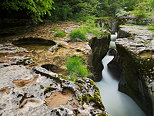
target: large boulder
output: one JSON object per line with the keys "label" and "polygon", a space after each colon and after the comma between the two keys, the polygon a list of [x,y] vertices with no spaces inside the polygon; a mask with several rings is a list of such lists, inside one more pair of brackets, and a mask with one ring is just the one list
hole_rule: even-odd
{"label": "large boulder", "polygon": [[[121,26],[119,33],[119,36],[123,38],[118,38],[116,41],[117,50],[120,56],[122,65],[122,76],[119,85],[119,90],[127,94],[134,99],[139,106],[140,106],[147,115],[148,116],[153,116],[154,114],[154,65],[154,47],[153,36],[152,36],[154,32],[147,30],[147,27],[143,26]],[[125,38],[124,37],[124,33],[129,33],[130,37]],[[125,35],[128,36],[127,34]]]}
{"label": "large boulder", "polygon": [[110,33],[106,32],[105,31],[104,35],[103,35],[99,38],[95,37],[90,40],[89,43],[90,46],[92,50],[92,53],[90,57],[89,58],[89,62],[91,63],[90,66],[91,66],[90,68],[92,72],[94,75],[93,80],[96,81],[100,81],[102,78],[102,73],[103,67],[102,60],[105,56],[109,49],[110,39]]}

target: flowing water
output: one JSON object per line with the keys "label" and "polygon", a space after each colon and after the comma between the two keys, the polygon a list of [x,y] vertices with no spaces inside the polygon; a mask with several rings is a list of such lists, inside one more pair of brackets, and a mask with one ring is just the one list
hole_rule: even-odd
{"label": "flowing water", "polygon": [[104,68],[102,72],[103,78],[101,81],[96,83],[98,86],[100,90],[102,101],[105,107],[107,112],[108,112],[110,116],[147,116],[144,113],[139,107],[130,97],[125,94],[118,91],[118,81],[113,79],[108,70],[107,64],[113,59],[113,56],[109,56],[108,54],[103,58],[102,62],[104,66]]}

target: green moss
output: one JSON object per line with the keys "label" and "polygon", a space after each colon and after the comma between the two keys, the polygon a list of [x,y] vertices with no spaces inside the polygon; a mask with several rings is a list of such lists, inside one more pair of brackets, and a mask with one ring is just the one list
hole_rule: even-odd
{"label": "green moss", "polygon": [[57,88],[51,87],[53,86],[49,86],[45,89],[44,93],[47,93],[56,89]]}
{"label": "green moss", "polygon": [[39,86],[41,87],[39,88],[44,89],[44,86],[42,85]]}

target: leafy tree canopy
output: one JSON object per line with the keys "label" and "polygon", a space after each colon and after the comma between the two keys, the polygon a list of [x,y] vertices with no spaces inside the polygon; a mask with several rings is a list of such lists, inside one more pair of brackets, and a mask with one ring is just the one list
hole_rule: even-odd
{"label": "leafy tree canopy", "polygon": [[26,10],[26,13],[31,16],[33,20],[40,21],[42,21],[41,17],[47,14],[50,15],[51,15],[50,9],[51,10],[53,7],[52,6],[54,2],[52,1],[54,0],[4,0],[0,1],[0,4],[1,2],[0,6],[2,9],[11,10],[19,11],[22,10]]}

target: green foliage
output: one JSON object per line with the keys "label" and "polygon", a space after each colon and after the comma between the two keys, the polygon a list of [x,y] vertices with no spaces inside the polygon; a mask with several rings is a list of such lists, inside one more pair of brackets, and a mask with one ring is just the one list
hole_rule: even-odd
{"label": "green foliage", "polygon": [[78,39],[83,40],[81,41],[86,41],[87,40],[87,36],[86,35],[85,30],[84,30],[80,28],[76,29],[72,31],[71,31],[70,35],[71,39],[71,41],[78,41]]}
{"label": "green foliage", "polygon": [[99,6],[98,7],[98,16],[102,17],[107,16],[115,17],[117,13],[121,12],[122,9],[126,11],[132,10],[134,9],[134,5],[136,2],[136,0],[99,0],[100,2]]}
{"label": "green foliage", "polygon": [[142,21],[138,21],[137,20],[136,25],[147,25],[147,23]]}
{"label": "green foliage", "polygon": [[84,26],[81,26],[81,27],[74,30],[70,33],[71,40],[74,41],[78,41],[78,39],[81,39],[83,41],[87,41],[88,40],[87,36],[89,35],[87,34],[93,34],[93,36],[99,37],[104,34],[104,33],[100,27],[96,27],[96,24],[94,23],[94,19],[92,18],[86,21]]}
{"label": "green foliage", "polygon": [[152,23],[148,25],[148,30],[154,31],[154,23]]}
{"label": "green foliage", "polygon": [[64,0],[58,1],[60,0],[54,0],[54,8],[51,12],[51,17],[49,18],[53,21],[64,20],[78,20],[83,21],[87,20],[89,16],[95,15],[97,12],[97,7],[99,3],[99,0],[87,0],[89,1],[81,0]]}
{"label": "green foliage", "polygon": [[142,18],[146,18],[150,16],[150,15],[154,13],[152,13],[154,10],[154,0],[137,0],[135,8],[133,11],[133,12],[138,19]]}
{"label": "green foliage", "polygon": [[66,35],[66,33],[65,33],[60,30],[56,30],[55,33],[55,37],[65,37]]}
{"label": "green foliage", "polygon": [[19,11],[24,10],[26,10],[26,13],[31,16],[32,19],[36,21],[42,21],[41,17],[48,14],[48,15],[52,15],[51,14],[50,10],[53,8],[52,6],[54,2],[52,1],[54,0],[19,0],[21,1],[17,0],[2,0],[1,3],[0,7],[2,8],[10,11],[11,10]]}
{"label": "green foliage", "polygon": [[84,65],[84,61],[81,57],[77,56],[73,56],[69,58],[68,57],[66,64],[67,69],[70,75],[71,75],[71,79],[75,80],[74,79],[74,77],[77,76],[85,77],[89,75],[90,73],[86,67],[86,65]]}

